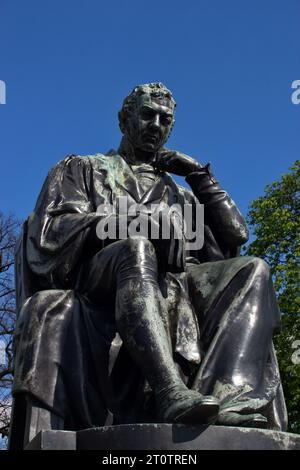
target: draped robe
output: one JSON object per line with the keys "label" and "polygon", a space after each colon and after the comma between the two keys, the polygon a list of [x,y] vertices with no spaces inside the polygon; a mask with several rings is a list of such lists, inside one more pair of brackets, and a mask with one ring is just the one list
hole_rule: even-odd
{"label": "draped robe", "polygon": [[174,360],[187,386],[206,394],[213,394],[219,398],[222,407],[246,413],[259,411],[269,418],[269,428],[284,429],[286,425],[286,414],[277,363],[272,344],[272,334],[279,324],[279,313],[270,277],[265,266],[254,258],[238,257],[240,245],[246,241],[247,233],[243,218],[229,196],[221,188],[211,204],[205,195],[205,189],[197,188],[197,175],[192,175],[189,181],[193,192],[177,185],[169,174],[162,173],[153,186],[145,192],[131,166],[118,153],[107,156],[99,155],[83,157],[71,156],[58,163],[50,172],[43,186],[34,211],[25,225],[16,260],[18,309],[19,313],[15,337],[15,372],[13,392],[15,397],[25,393],[37,398],[43,405],[65,420],[65,429],[81,429],[105,424],[155,421],[156,417],[152,391],[147,381],[130,357],[118,334],[114,317],[114,305],[93,304],[81,295],[78,288],[84,262],[94,254],[91,238],[91,231],[103,216],[96,211],[100,205],[111,204],[116,207],[119,196],[126,197],[129,205],[135,203],[198,204],[205,201],[204,246],[196,252],[186,254],[184,272],[164,272],[159,281],[168,310]]}

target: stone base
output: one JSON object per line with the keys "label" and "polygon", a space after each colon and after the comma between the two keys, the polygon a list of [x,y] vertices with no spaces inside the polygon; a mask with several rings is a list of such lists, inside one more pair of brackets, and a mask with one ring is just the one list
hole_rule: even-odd
{"label": "stone base", "polygon": [[123,450],[212,450],[300,450],[300,435],[276,431],[237,427],[213,426],[197,426],[162,424],[133,424],[130,425],[107,426],[83,430],[78,432],[66,431],[42,431],[31,441],[25,450],[108,450],[112,451]]}
{"label": "stone base", "polygon": [[35,437],[25,448],[25,450],[77,450],[76,432],[69,431],[51,430],[47,430],[38,433]]}

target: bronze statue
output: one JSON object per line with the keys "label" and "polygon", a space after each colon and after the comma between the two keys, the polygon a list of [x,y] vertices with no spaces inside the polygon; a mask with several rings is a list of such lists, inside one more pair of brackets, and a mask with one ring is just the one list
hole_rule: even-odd
{"label": "bronze statue", "polygon": [[[20,448],[42,429],[77,430],[101,425],[150,422],[210,424],[286,429],[286,412],[272,337],[280,322],[280,315],[268,267],[261,259],[238,256],[248,236],[245,221],[236,206],[211,173],[210,168],[177,151],[170,151],[164,147],[174,123],[175,102],[170,91],[161,82],[136,86],[124,102],[118,118],[123,137],[118,151],[84,157],[72,155],[59,162],[49,173],[34,210],[25,225],[16,258],[19,314],[15,337],[14,408],[11,433],[11,448]],[[204,206],[204,243],[202,247],[187,249],[185,237],[177,236],[184,225],[169,218],[170,238],[163,238],[160,233],[169,206],[189,204],[195,211],[201,202]],[[137,220],[147,226],[156,206],[158,237],[130,235],[128,226]],[[177,185],[170,174],[184,176],[192,191]],[[98,236],[113,222],[116,231],[107,238]],[[120,197],[126,200],[128,212],[119,210]],[[101,210],[108,205],[114,209],[108,214]],[[129,209],[143,207],[132,215]],[[117,236],[125,229],[126,237]]]}

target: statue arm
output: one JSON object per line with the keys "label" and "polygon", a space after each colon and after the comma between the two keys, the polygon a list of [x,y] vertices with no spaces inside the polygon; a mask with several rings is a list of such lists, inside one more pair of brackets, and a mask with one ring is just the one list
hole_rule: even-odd
{"label": "statue arm", "polygon": [[200,170],[192,173],[186,176],[186,181],[191,187],[194,194],[202,205],[204,204],[205,221],[212,230],[218,241],[223,247],[227,247],[230,251],[235,250],[236,254],[238,248],[248,240],[248,230],[244,219],[234,202],[229,196],[221,187],[212,174],[208,165]]}

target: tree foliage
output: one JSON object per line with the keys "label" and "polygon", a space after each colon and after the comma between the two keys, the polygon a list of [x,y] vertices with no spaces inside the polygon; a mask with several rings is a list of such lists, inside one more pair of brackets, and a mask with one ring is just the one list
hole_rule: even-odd
{"label": "tree foliage", "polygon": [[16,312],[15,307],[14,276],[13,272],[14,258],[14,251],[19,224],[17,220],[11,215],[6,217],[0,211],[0,436],[7,436],[9,428],[11,405],[12,367],[12,337],[14,328]]}
{"label": "tree foliage", "polygon": [[282,331],[275,339],[275,344],[288,411],[289,419],[289,431],[300,433],[300,161],[297,160],[288,173],[283,175],[281,179],[265,188],[265,194],[251,203],[248,215],[248,222],[256,238],[246,249],[246,254],[257,256],[264,259],[269,265],[272,273],[282,315]]}

